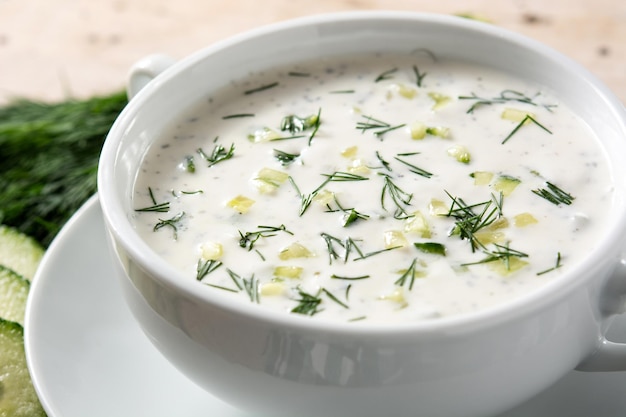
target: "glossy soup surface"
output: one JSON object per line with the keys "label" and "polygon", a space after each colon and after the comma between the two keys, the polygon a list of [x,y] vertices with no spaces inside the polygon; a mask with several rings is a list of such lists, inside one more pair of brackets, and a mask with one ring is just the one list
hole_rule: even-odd
{"label": "glossy soup surface", "polygon": [[528,293],[575,265],[604,231],[612,197],[612,179],[602,150],[588,126],[546,89],[479,66],[436,60],[428,52],[406,55],[374,55],[302,64],[251,75],[210,96],[174,121],[147,153],[136,182],[134,200],[136,228],[154,250],[181,270],[186,279],[198,282],[198,291],[209,291],[238,302],[316,318],[359,322],[428,320],[480,310]]}

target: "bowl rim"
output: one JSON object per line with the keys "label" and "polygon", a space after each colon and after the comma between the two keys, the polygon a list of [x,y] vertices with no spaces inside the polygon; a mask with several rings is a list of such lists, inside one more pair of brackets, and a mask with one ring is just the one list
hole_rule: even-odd
{"label": "bowl rim", "polygon": [[185,57],[167,69],[132,98],[110,129],[101,154],[98,172],[98,194],[110,240],[121,246],[139,265],[161,284],[176,290],[185,297],[212,304],[230,313],[292,329],[306,329],[337,333],[362,334],[457,332],[466,332],[471,328],[481,328],[495,326],[515,318],[530,314],[557,303],[582,287],[585,282],[591,280],[585,277],[598,268],[598,253],[613,253],[612,259],[616,266],[620,259],[614,244],[626,228],[626,209],[622,209],[622,214],[601,242],[594,248],[595,252],[579,263],[577,267],[534,290],[501,304],[470,313],[466,313],[433,320],[421,320],[416,322],[354,323],[304,317],[249,305],[245,303],[233,303],[218,294],[198,290],[195,280],[184,279],[183,274],[159,256],[138,236],[116,196],[114,174],[119,148],[123,134],[141,108],[162,85],[176,80],[178,72],[195,64],[216,52],[265,34],[288,31],[304,26],[323,24],[339,24],[345,21],[409,20],[416,24],[433,23],[482,33],[531,51],[536,55],[555,60],[591,85],[620,122],[622,131],[626,138],[626,111],[623,105],[603,83],[581,65],[557,51],[529,37],[498,26],[457,16],[432,13],[386,10],[371,10],[324,13],[291,19],[265,25],[237,34],[213,43]]}

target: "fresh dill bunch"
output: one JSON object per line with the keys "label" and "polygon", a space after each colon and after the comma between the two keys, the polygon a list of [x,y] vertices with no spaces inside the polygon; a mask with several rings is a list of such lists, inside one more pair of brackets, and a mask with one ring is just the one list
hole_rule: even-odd
{"label": "fresh dill bunch", "polygon": [[127,103],[126,93],[115,93],[83,100],[70,100],[57,103],[46,103],[20,99],[0,108],[0,223],[12,226],[33,237],[46,247],[69,218],[96,190],[96,182],[98,159],[105,137],[116,118]]}

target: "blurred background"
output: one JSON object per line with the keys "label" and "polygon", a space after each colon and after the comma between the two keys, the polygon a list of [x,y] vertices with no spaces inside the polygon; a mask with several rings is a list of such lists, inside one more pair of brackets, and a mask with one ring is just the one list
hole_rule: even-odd
{"label": "blurred background", "polygon": [[129,66],[144,56],[158,51],[178,58],[183,57],[215,41],[258,26],[295,17],[334,11],[377,9],[386,9],[457,14],[485,20],[534,38],[558,50],[582,64],[609,86],[622,101],[626,103],[626,0],[332,0],[175,0],[0,0],[0,105],[16,97],[52,101],[106,94],[123,89]]}

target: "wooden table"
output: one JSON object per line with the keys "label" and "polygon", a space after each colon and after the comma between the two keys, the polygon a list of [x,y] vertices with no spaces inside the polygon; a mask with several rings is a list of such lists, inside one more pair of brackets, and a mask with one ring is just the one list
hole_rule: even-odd
{"label": "wooden table", "polygon": [[493,23],[527,35],[553,47],[581,63],[608,85],[622,101],[626,103],[626,1],[622,0],[375,0],[176,0],[0,0],[0,104],[16,96],[53,101],[71,97],[82,98],[97,94],[106,94],[123,88],[128,68],[141,57],[158,51],[177,57],[182,57],[214,41],[260,25],[295,17],[325,12],[364,9],[390,9],[458,14],[467,13],[485,18]]}

